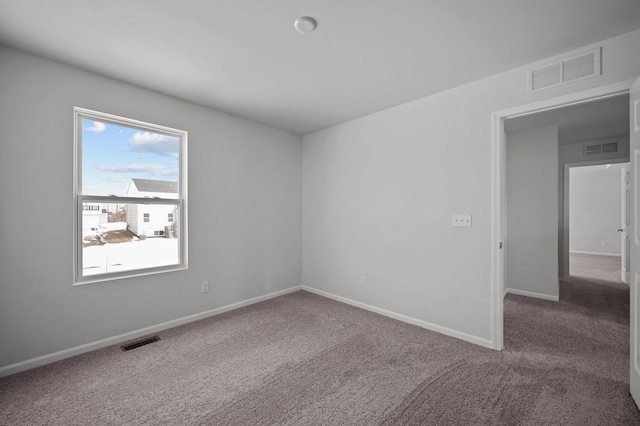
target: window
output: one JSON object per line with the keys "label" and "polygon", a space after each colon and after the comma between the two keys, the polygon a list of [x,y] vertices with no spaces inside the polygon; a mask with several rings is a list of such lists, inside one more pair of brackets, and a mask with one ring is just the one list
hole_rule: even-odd
{"label": "window", "polygon": [[[186,175],[186,154],[187,132],[179,130],[75,107],[74,112],[74,194],[76,206],[74,210],[75,229],[74,244],[74,283],[79,284],[187,268],[186,237]],[[170,224],[161,220],[166,217]]]}

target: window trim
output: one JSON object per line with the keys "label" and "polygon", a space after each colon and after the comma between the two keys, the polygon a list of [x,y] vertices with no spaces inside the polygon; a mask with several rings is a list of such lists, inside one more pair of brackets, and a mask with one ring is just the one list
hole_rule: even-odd
{"label": "window trim", "polygon": [[[79,107],[74,107],[73,130],[73,222],[73,285],[77,285],[100,282],[188,269],[188,249],[187,175],[187,154],[188,132],[174,128],[91,110]],[[120,126],[131,127],[142,130],[174,137],[180,139],[179,154],[179,186],[177,199],[157,198],[98,196],[82,194],[81,180],[82,176],[82,118]],[[91,202],[108,204],[116,202],[121,203],[160,204],[175,204],[178,214],[177,223],[181,230],[178,245],[179,264],[94,275],[83,276],[82,269],[82,249],[83,245],[82,222],[83,203]]]}

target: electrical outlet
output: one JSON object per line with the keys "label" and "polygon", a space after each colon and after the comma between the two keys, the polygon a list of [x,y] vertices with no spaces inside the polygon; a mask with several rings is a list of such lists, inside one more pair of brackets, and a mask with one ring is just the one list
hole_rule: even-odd
{"label": "electrical outlet", "polygon": [[362,286],[366,286],[366,278],[365,276],[361,276],[360,279],[360,285]]}
{"label": "electrical outlet", "polygon": [[209,291],[209,285],[208,281],[205,281],[201,282],[201,292],[204,293],[205,293]]}

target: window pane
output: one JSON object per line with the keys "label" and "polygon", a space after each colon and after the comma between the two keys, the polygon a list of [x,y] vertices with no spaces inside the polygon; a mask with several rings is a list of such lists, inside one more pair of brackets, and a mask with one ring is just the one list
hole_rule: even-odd
{"label": "window pane", "polygon": [[178,218],[179,206],[175,204],[99,204],[99,210],[87,210],[85,206],[98,205],[93,202],[85,202],[82,211],[82,231],[83,237],[82,260],[82,276],[176,265],[180,263],[179,248],[179,221],[168,222],[168,215],[172,214],[174,218]]}
{"label": "window pane", "polygon": [[186,182],[181,181],[186,175],[186,153],[187,133],[181,130],[76,107],[74,119],[75,174],[76,180],[74,186],[76,197],[82,204],[75,211],[76,226],[78,230],[74,252],[76,284],[115,279],[145,273],[155,273],[187,268],[187,246],[181,231],[186,229]]}
{"label": "window pane", "polygon": [[86,195],[108,196],[106,195],[172,198],[178,198],[179,176],[179,138],[134,128],[82,118],[82,193]]}

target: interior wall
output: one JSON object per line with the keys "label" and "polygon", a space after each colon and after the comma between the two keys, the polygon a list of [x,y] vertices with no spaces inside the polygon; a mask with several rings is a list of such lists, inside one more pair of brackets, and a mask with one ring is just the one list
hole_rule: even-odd
{"label": "interior wall", "polygon": [[[584,48],[427,97],[305,136],[301,150],[299,136],[0,46],[0,193],[3,198],[0,226],[0,367],[299,285],[302,263],[302,282],[309,287],[392,311],[465,339],[490,346],[492,320],[491,245],[491,112],[640,76],[640,56],[634,54],[640,42],[639,30]],[[79,106],[189,131],[189,270],[72,287],[72,106]],[[602,46],[604,75],[529,94],[525,90],[526,69]],[[472,214],[472,228],[451,228],[451,214]],[[200,294],[200,281],[210,281],[210,293]],[[366,275],[366,286],[360,286],[360,275]]]}
{"label": "interior wall", "polygon": [[507,175],[506,179],[507,185],[506,196],[507,212],[506,253],[506,277],[505,284],[507,291],[555,300],[559,298],[557,241],[558,229],[558,168],[558,126],[552,126],[508,133],[506,141]]}
{"label": "interior wall", "polygon": [[621,225],[621,169],[624,164],[616,164],[609,167],[605,165],[576,167],[570,168],[570,251],[590,254],[621,255],[621,237],[617,230]]}
{"label": "interior wall", "polygon": [[[493,286],[491,279],[492,193],[491,113],[497,111],[599,86],[632,79],[640,75],[640,56],[634,54],[640,42],[640,30],[622,36],[500,74],[304,136],[303,141],[303,285],[346,299],[410,317],[424,325],[481,344],[491,345]],[[532,93],[526,91],[526,70],[601,46],[604,68],[604,75]],[[472,228],[452,228],[453,214],[472,214]],[[359,285],[361,275],[366,276],[366,286]]]}
{"label": "interior wall", "polygon": [[[0,230],[0,367],[129,332],[175,319],[300,285],[301,271],[301,138],[295,135],[21,52],[0,47],[0,192],[2,196]],[[76,286],[72,286],[73,226],[73,106],[81,107],[159,124],[188,131],[189,270]],[[200,293],[200,281],[210,282],[209,293]]]}

